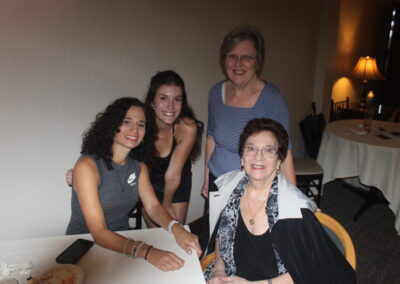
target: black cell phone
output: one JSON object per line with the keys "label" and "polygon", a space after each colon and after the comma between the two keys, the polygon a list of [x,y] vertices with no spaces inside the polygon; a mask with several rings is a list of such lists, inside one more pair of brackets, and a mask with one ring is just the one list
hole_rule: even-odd
{"label": "black cell phone", "polygon": [[94,242],[89,240],[83,239],[78,239],[75,241],[66,249],[59,255],[56,258],[56,262],[62,264],[73,264],[77,263],[82,256],[94,245]]}

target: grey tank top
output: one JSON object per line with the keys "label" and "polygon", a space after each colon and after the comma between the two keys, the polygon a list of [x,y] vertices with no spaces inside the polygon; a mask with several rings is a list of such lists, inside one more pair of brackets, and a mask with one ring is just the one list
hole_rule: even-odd
{"label": "grey tank top", "polygon": [[[140,165],[138,161],[128,157],[126,164],[122,166],[112,162],[113,170],[108,170],[106,163],[101,159],[97,159],[93,154],[88,156],[95,161],[100,177],[100,183],[98,189],[99,197],[104,214],[106,223],[108,229],[113,231],[128,230],[129,228],[128,216],[136,206],[138,201],[138,181],[140,173]],[[89,233],[79,202],[76,192],[72,189],[71,206],[71,217],[65,234],[74,234]]]}

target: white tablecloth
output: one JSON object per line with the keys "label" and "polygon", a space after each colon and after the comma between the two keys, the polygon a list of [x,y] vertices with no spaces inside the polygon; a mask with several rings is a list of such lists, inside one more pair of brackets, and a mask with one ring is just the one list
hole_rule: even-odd
{"label": "white tablecloth", "polygon": [[[85,254],[77,264],[83,269],[85,276],[84,284],[116,284],[149,283],[154,284],[163,283],[185,284],[189,283],[198,284],[203,284],[205,283],[198,258],[195,252],[190,255],[186,254],[176,243],[172,235],[163,229],[157,228],[155,229],[149,229],[121,232],[120,233],[138,240],[143,240],[150,244],[162,249],[172,251],[185,260],[184,267],[180,270],[169,272],[163,272],[153,266],[143,259],[133,259],[116,252],[105,249],[99,246],[95,245]],[[4,261],[8,263],[18,263],[29,260],[33,261],[35,267],[31,274],[37,278],[50,269],[57,265],[55,258],[77,238],[92,239],[88,233],[84,235],[79,235],[39,238],[13,241],[4,241],[0,242],[0,261]],[[26,278],[14,272],[13,274],[7,277],[0,275],[0,279],[10,278],[17,278],[21,284],[25,283]]]}
{"label": "white tablecloth", "polygon": [[[371,133],[363,133],[361,126],[363,122],[362,120],[341,120],[330,123],[326,126],[320,148],[318,157],[318,161],[323,168],[324,172],[323,184],[338,178],[345,178],[358,176],[362,184],[379,188],[389,202],[389,206],[393,211],[395,215],[395,227],[398,233],[400,233],[400,136],[395,135],[400,131],[400,124],[381,121],[373,121],[373,128]],[[382,139],[377,135],[384,135],[390,139]]]}

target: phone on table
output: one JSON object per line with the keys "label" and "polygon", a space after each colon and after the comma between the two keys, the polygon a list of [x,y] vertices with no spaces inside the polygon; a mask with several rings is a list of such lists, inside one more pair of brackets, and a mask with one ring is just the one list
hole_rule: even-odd
{"label": "phone on table", "polygon": [[94,245],[94,242],[89,240],[83,239],[78,239],[75,241],[66,249],[59,255],[56,258],[56,262],[62,264],[73,264],[77,263],[82,256]]}

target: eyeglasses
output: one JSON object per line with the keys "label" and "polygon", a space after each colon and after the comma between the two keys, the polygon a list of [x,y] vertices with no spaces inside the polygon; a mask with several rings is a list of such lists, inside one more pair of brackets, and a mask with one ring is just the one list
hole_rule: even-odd
{"label": "eyeglasses", "polygon": [[235,54],[230,54],[226,56],[226,59],[229,64],[230,63],[237,62],[237,60],[238,60],[245,64],[249,64],[253,62],[257,57],[258,56],[244,55],[239,56]]}
{"label": "eyeglasses", "polygon": [[276,157],[277,153],[277,151],[276,149],[272,147],[268,147],[260,149],[256,148],[252,146],[246,146],[242,149],[244,150],[244,155],[251,157],[254,157],[260,152],[264,158],[272,158]]}

